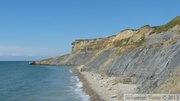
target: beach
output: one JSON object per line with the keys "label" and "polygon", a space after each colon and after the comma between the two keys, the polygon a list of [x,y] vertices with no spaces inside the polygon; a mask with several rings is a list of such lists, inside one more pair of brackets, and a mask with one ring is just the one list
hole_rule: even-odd
{"label": "beach", "polygon": [[126,94],[133,94],[137,92],[137,85],[133,84],[125,84],[118,82],[117,78],[115,77],[103,77],[99,74],[94,73],[90,72],[81,71],[81,68],[83,68],[83,66],[79,66],[75,71],[76,74],[83,83],[83,88],[84,92],[86,92],[90,97],[91,101],[123,101],[123,95]]}

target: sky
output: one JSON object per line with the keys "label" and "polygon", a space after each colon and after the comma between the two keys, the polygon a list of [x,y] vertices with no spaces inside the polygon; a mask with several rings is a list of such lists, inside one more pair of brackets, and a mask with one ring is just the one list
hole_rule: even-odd
{"label": "sky", "polygon": [[153,26],[162,25],[168,22],[177,16],[179,16],[180,11],[180,0],[0,0],[0,61],[30,60],[38,60],[51,57],[56,57],[60,55],[66,54],[71,52],[72,45],[71,44],[74,40],[81,39],[104,38],[113,35],[118,34],[121,30],[128,29],[137,29],[144,25],[148,25]]}

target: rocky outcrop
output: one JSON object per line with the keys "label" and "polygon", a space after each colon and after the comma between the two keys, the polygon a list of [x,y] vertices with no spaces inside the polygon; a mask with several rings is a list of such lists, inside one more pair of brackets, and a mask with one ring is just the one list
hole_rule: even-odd
{"label": "rocky outcrop", "polygon": [[36,61],[31,61],[30,60],[29,65],[35,65],[36,63]]}
{"label": "rocky outcrop", "polygon": [[[180,83],[178,77],[180,73],[174,71],[179,70],[180,64],[179,59],[180,61],[180,17],[176,17],[176,18],[163,26],[151,27],[147,25],[142,27],[137,30],[128,29],[120,32],[119,34],[105,38],[94,39],[88,40],[77,40],[71,44],[73,45],[72,49],[72,53],[62,56],[55,58],[48,59],[37,62],[37,64],[61,65],[84,65],[83,71],[89,71],[93,72],[98,73],[105,76],[111,76],[121,78],[123,78],[118,81],[127,81],[127,83],[139,84],[139,93],[153,93],[151,92],[159,93],[163,93],[162,89],[172,86],[172,84],[164,85],[164,82],[173,82],[171,76],[174,75],[176,76],[178,82]],[[180,88],[179,90],[175,89],[176,90],[168,93],[180,93]],[[165,27],[167,29],[161,29]],[[177,85],[173,87],[179,87]]]}

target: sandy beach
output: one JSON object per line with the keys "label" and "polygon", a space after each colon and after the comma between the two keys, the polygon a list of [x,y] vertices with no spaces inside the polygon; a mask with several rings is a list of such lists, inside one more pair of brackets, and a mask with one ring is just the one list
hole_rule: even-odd
{"label": "sandy beach", "polygon": [[91,97],[91,101],[123,101],[123,94],[132,94],[137,92],[137,85],[131,84],[125,84],[117,82],[117,79],[114,77],[103,77],[99,74],[97,74],[89,72],[81,72],[81,68],[83,68],[83,66],[79,66],[76,71],[76,73],[80,79],[83,83],[83,90]]}

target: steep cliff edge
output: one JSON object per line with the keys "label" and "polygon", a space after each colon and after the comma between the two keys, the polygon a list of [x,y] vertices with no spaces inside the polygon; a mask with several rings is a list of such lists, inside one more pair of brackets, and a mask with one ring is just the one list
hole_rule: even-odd
{"label": "steep cliff edge", "polygon": [[[105,38],[94,39],[88,40],[77,40],[71,44],[73,45],[72,52],[69,54],[55,58],[48,59],[37,62],[40,66],[42,64],[53,65],[84,65],[84,68],[82,68],[82,71],[89,71],[99,73],[104,76],[108,76],[120,78],[118,82],[137,84],[139,85],[139,93],[180,93],[180,89],[175,89],[179,87],[180,80],[178,79],[180,72],[176,72],[180,69],[180,54],[180,18],[179,16],[166,24],[161,26],[151,27],[147,25],[140,28],[141,29],[135,30],[129,29],[122,31],[118,34]],[[170,84],[166,82],[176,82],[172,80],[172,76],[177,79],[176,83]],[[168,90],[172,85],[174,90]]]}

